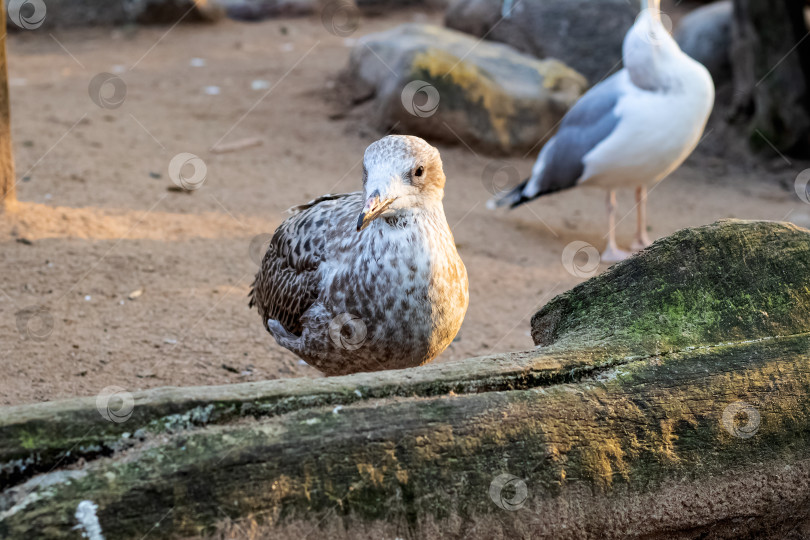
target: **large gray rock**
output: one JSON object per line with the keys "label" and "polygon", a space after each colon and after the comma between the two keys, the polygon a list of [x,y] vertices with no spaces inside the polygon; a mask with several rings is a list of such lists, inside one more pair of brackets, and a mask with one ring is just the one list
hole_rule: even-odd
{"label": "large gray rock", "polygon": [[732,36],[731,29],[733,14],[733,5],[731,0],[723,0],[696,9],[683,17],[675,34],[675,38],[683,51],[707,67],[718,86],[729,81],[731,77],[731,67],[730,52]]}
{"label": "large gray rock", "polygon": [[379,129],[423,136],[431,141],[443,140],[476,148],[491,153],[525,152],[540,147],[540,143],[551,134],[561,117],[578,98],[587,85],[584,77],[558,60],[540,60],[518,52],[506,45],[477,40],[465,34],[431,25],[405,24],[391,30],[363,37],[352,51],[348,67],[341,76],[353,103],[367,102],[372,123]]}
{"label": "large gray rock", "polygon": [[502,16],[506,0],[457,0],[446,13],[445,26],[476,36],[509,44],[519,50],[541,58],[551,57],[559,59],[586,76],[591,83],[595,83],[621,66],[623,38],[637,16],[636,1],[619,0],[513,0],[511,14],[506,17]]}

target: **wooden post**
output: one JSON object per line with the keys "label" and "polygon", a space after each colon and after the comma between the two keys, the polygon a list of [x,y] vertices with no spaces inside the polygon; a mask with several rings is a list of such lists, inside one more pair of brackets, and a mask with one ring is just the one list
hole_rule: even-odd
{"label": "wooden post", "polygon": [[16,181],[14,164],[12,151],[11,134],[10,106],[6,48],[6,11],[5,2],[0,2],[0,13],[2,36],[0,40],[0,203],[0,210],[12,202],[16,201],[15,188]]}

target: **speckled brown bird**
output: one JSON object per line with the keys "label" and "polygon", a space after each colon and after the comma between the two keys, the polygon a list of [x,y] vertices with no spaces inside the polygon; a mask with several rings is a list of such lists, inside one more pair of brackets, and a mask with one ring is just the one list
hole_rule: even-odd
{"label": "speckled brown bird", "polygon": [[461,325],[468,305],[468,278],[442,207],[445,179],[439,151],[420,138],[409,136],[387,136],[366,148],[363,165],[363,192],[327,195],[290,210],[294,214],[282,223],[272,238],[251,291],[250,307],[256,305],[265,327],[278,343],[328,375],[418,366],[434,360],[453,341]]}

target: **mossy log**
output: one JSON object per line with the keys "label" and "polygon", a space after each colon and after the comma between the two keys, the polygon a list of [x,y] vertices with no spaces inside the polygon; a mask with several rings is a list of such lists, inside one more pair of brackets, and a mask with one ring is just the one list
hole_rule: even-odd
{"label": "mossy log", "polygon": [[92,501],[102,531],[107,539],[188,537],[209,534],[225,521],[259,521],[267,537],[394,538],[462,537],[475,538],[804,538],[810,529],[810,232],[787,224],[729,221],[678,233],[549,303],[533,320],[533,335],[545,345],[533,350],[397,371],[313,380],[272,381],[210,388],[160,389],[135,394],[132,415],[120,423],[106,421],[91,398],[0,409],[0,462],[4,489],[0,495],[0,538],[80,538],[75,512],[82,501]]}

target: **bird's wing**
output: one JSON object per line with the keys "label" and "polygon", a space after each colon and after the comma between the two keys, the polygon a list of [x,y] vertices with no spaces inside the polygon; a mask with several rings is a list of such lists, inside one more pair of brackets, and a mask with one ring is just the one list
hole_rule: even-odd
{"label": "bird's wing", "polygon": [[576,186],[582,179],[582,175],[585,168],[584,158],[589,152],[614,131],[620,119],[615,113],[616,104],[622,96],[627,77],[626,71],[622,70],[590,89],[565,115],[555,136],[550,139],[542,149],[529,178],[511,191],[503,195],[494,203],[498,206],[507,205],[514,207],[540,196]]}
{"label": "bird's wing", "polygon": [[291,209],[292,215],[278,227],[263,258],[261,268],[257,274],[250,292],[250,307],[256,305],[266,326],[268,318],[279,321],[286,330],[299,336],[303,330],[300,318],[316,300],[320,292],[321,275],[319,269],[336,248],[342,234],[351,230],[362,208],[362,193],[328,195]]}
{"label": "bird's wing", "polygon": [[338,194],[326,194],[310,201],[304,204],[295,206],[288,209],[287,213],[294,215],[313,207],[323,202],[346,198],[348,196],[356,194],[354,193],[342,193]]}
{"label": "bird's wing", "polygon": [[614,131],[620,119],[615,113],[617,103],[623,94],[626,72],[620,71],[592,88],[579,100],[565,116],[556,135],[545,156],[541,154],[538,160],[540,167],[536,166],[531,179],[526,187],[526,196],[532,196],[557,191],[575,186],[580,180],[585,167],[583,159],[594,148]]}

